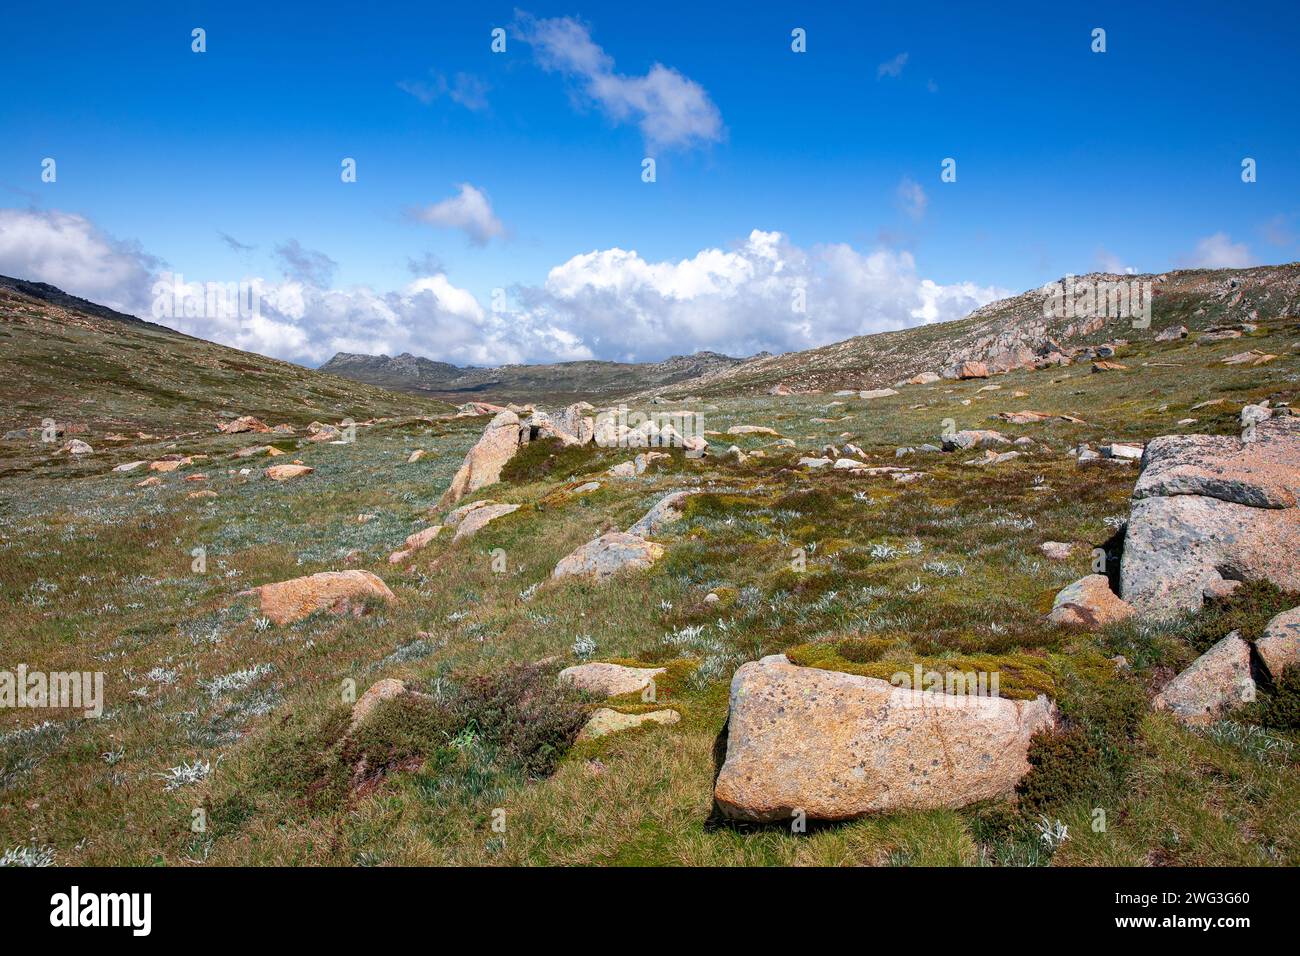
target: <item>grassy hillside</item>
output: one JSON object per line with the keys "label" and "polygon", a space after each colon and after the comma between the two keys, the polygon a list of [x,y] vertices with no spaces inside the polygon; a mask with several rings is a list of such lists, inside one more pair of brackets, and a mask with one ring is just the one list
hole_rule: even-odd
{"label": "grassy hillside", "polygon": [[1164,329],[1181,325],[1191,330],[1203,330],[1226,324],[1300,317],[1300,263],[1244,269],[1185,270],[1156,275],[1128,276],[1093,274],[1079,279],[1151,282],[1154,295],[1150,328],[1134,328],[1131,319],[1111,318],[1094,331],[1082,334],[1073,318],[1044,318],[1042,294],[1037,289],[989,304],[962,320],[858,337],[819,348],[756,360],[658,390],[668,396],[707,395],[761,392],[781,382],[796,391],[881,388],[925,371],[936,372],[958,358],[984,359],[1004,349],[1024,344],[1032,348],[1049,338],[1070,345],[1098,344],[1116,338],[1148,342]]}
{"label": "grassy hillside", "polygon": [[[362,419],[446,411],[448,406],[435,400],[399,394],[198,339],[106,310],[97,315],[76,306],[69,296],[49,302],[0,283],[0,433],[39,425],[43,419],[91,427],[88,433],[78,435],[93,445],[106,434],[207,432],[226,419],[252,414],[272,424],[304,425],[314,420]],[[22,444],[0,443],[0,455],[20,454]]]}
{"label": "grassy hillside", "polygon": [[[353,444],[277,442],[316,472],[283,484],[240,477],[234,451],[250,440],[213,433],[209,425],[224,408],[304,421],[330,410],[363,419],[414,401],[300,372],[312,406],[282,384],[293,368],[191,342],[196,370],[168,361],[163,332],[136,339],[150,371],[138,374],[125,345],[111,354],[125,387],[94,365],[104,331],[28,315],[9,335],[34,326],[57,335],[46,354],[77,348],[55,374],[20,363],[24,420],[44,414],[43,386],[143,425],[152,411],[146,383],[162,378],[177,395],[167,423],[196,428],[175,450],[207,456],[145,488],[110,465],[154,450],[17,460],[0,479],[0,644],[9,663],[107,673],[107,719],[0,710],[0,850],[49,855],[58,864],[499,864],[1300,865],[1300,732],[1266,727],[1255,710],[1195,732],[1145,707],[1151,690],[1233,626],[1251,626],[1299,598],[1251,588],[1197,618],[1070,633],[1043,619],[1057,589],[1088,571],[1089,553],[1124,521],[1136,467],[1116,462],[1080,467],[1066,451],[1079,441],[1141,440],[1173,432],[1234,433],[1244,401],[1295,402],[1300,385],[1300,324],[1273,319],[1238,341],[1134,342],[1115,357],[1128,369],[1094,375],[1086,365],[901,389],[897,396],[869,401],[722,393],[696,405],[711,432],[746,423],[773,427],[797,447],[757,434],[733,439],[752,456],[744,465],[673,455],[634,480],[604,474],[630,453],[590,447],[553,455],[539,443],[498,484],[475,494],[522,506],[465,542],[444,534],[407,562],[390,566],[386,555],[435,518],[434,506],[484,419],[404,419],[362,428]],[[781,650],[824,666],[865,670],[976,659],[1004,673],[1004,687],[1045,688],[1081,723],[1093,748],[1048,762],[1031,804],[892,814],[795,834],[787,828],[722,825],[710,815],[716,741],[726,716],[728,680],[739,663]],[[538,690],[581,656],[668,666],[659,694],[683,721],[570,746],[559,732],[574,702]],[[628,526],[668,489],[700,488],[684,519],[656,537],[668,551],[652,569],[603,585],[549,579],[557,561],[602,528]],[[266,582],[343,567],[377,571],[398,598],[362,617],[322,615],[275,627],[238,593]],[[358,779],[340,754],[345,679],[362,689],[389,676],[459,708],[456,725],[393,706],[364,742],[371,772]],[[895,448],[935,440],[945,419],[1035,440],[1020,458],[990,468],[962,464],[969,454],[895,455]],[[903,462],[927,474],[914,484],[797,467],[799,455],[853,440],[873,466]],[[1077,417],[1021,426],[989,422],[990,415],[1027,408]],[[1070,838],[1055,848],[1038,838],[1039,815],[1068,824]],[[1078,545],[1068,561],[1047,560],[1037,546],[1048,539]],[[1223,358],[1251,348],[1277,357],[1260,366],[1223,364]],[[806,571],[791,569],[792,548],[806,550]],[[206,570],[193,570],[196,546],[207,549]],[[1100,806],[1110,824],[1100,833],[1090,826]],[[1132,668],[1121,673],[1106,659],[1120,653]],[[631,712],[647,706],[631,697],[613,703]],[[541,661],[542,683],[520,666]],[[526,718],[508,703],[531,699]],[[573,494],[589,478],[603,486]]]}
{"label": "grassy hillside", "polygon": [[363,382],[458,403],[473,400],[496,402],[566,404],[580,400],[598,401],[642,389],[654,389],[732,368],[746,361],[706,350],[687,356],[675,356],[656,363],[628,363],[589,360],[536,365],[512,365],[490,368],[462,368],[405,354],[396,357],[361,355],[340,353],[321,366],[321,370]]}

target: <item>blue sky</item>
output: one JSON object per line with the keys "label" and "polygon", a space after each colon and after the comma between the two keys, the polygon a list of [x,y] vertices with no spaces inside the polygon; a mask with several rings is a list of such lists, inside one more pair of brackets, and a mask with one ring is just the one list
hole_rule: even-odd
{"label": "blue sky", "polygon": [[[80,216],[115,253],[134,255],[145,272],[167,267],[198,281],[285,280],[285,243],[325,256],[312,281],[320,290],[370,289],[379,300],[434,272],[488,310],[493,288],[509,289],[509,313],[476,317],[442,287],[391,307],[422,330],[398,330],[371,299],[308,303],[303,314],[275,313],[300,327],[266,334],[210,322],[186,330],[313,364],[340,342],[421,352],[462,362],[565,357],[656,357],[697,347],[793,347],[959,313],[993,290],[1021,291],[1073,271],[1283,262],[1300,258],[1300,8],[1291,3],[1228,10],[1217,4],[911,4],[901,9],[831,4],[426,4],[320,7],[313,4],[137,4],[129,13],[102,5],[10,6],[0,46],[0,206],[10,210],[8,246],[0,240],[0,271],[24,267],[138,309],[143,298],[102,278],[131,271],[118,263],[59,268],[57,244],[35,257],[31,213]],[[804,271],[826,308],[792,322],[750,289],[714,323],[708,296],[737,297],[738,276],[764,255],[751,232],[781,233],[780,275]],[[703,293],[680,270],[666,279],[655,270],[714,249],[739,255]],[[639,258],[582,267],[564,288],[547,288],[549,271],[583,254],[634,249]],[[643,80],[657,63],[668,69],[666,101],[642,109]],[[598,45],[603,65],[583,73],[572,48],[545,42],[546,35]],[[465,183],[491,206],[487,228],[453,203]],[[966,289],[927,312],[921,281]],[[676,94],[701,96],[697,113],[675,117]],[[357,159],[357,183],[340,183],[341,158]],[[508,29],[506,53],[491,52],[491,29]],[[940,161],[957,159],[957,182],[940,182]],[[191,28],[207,30],[207,52],[191,52]],[[791,52],[792,28],[807,30],[807,53]],[[41,182],[42,158],[57,159],[57,182]],[[1257,182],[1241,182],[1242,158],[1257,160]],[[1092,28],[1106,29],[1106,53],[1090,51]],[[657,160],[657,181],[641,182],[643,157]],[[853,296],[879,293],[855,319]],[[547,33],[568,17],[579,32]]]}

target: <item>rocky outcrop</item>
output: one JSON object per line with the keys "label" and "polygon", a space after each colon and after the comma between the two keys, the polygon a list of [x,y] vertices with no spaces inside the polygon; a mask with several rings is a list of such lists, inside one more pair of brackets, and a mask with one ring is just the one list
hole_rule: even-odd
{"label": "rocky outcrop", "polygon": [[303,619],[316,611],[327,611],[337,614],[353,612],[361,609],[367,600],[394,601],[395,596],[382,580],[372,573],[364,570],[348,570],[333,572],[324,572],[261,586],[248,592],[258,597],[262,614],[279,626]]}
{"label": "rocky outcrop", "polygon": [[665,548],[634,534],[612,531],[584,544],[558,563],[552,573],[552,578],[557,579],[570,576],[590,577],[600,582],[621,571],[647,569],[662,556]]}
{"label": "rocky outcrop", "polygon": [[468,494],[499,481],[502,470],[519,449],[521,424],[518,415],[508,409],[495,415],[476,444],[470,449],[437,506],[444,509],[455,504]]}
{"label": "rocky outcrop", "polygon": [[1300,418],[1274,417],[1254,424],[1254,441],[1228,436],[1165,436],[1152,440],[1147,446],[1134,492],[1121,567],[1121,594],[1143,615],[1161,618],[1200,608],[1205,591],[1221,579],[1270,581],[1285,590],[1300,590],[1300,510],[1296,504],[1300,489]]}
{"label": "rocky outcrop", "polygon": [[732,679],[725,759],[713,793],[719,811],[732,818],[755,821],[786,820],[799,811],[814,820],[846,820],[877,812],[957,807],[1010,794],[1029,768],[1027,753],[1032,734],[1054,727],[1054,708],[1044,696],[1029,702],[993,697],[957,697],[896,687],[882,680],[792,665],[782,654],[742,665]]}
{"label": "rocky outcrop", "polygon": [[1165,686],[1152,702],[1157,710],[1169,710],[1181,722],[1194,725],[1210,723],[1221,718],[1231,710],[1255,699],[1256,685],[1251,675],[1250,660],[1251,646],[1235,631],[1221,640]]}
{"label": "rocky outcrop", "polygon": [[1101,574],[1091,574],[1071,584],[1057,594],[1048,620],[1056,624],[1094,629],[1124,620],[1132,616],[1135,610],[1110,590],[1108,578]]}

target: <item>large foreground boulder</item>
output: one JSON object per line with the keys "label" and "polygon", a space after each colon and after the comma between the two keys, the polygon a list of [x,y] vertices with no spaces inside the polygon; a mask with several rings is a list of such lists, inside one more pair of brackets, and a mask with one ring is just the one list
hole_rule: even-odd
{"label": "large foreground boulder", "polygon": [[622,570],[638,570],[650,567],[664,553],[664,548],[637,535],[615,531],[608,532],[578,548],[559,562],[553,571],[552,578],[561,578],[569,576],[586,576],[602,582]]}
{"label": "large foreground boulder", "polygon": [[521,424],[517,414],[508,410],[499,413],[491,420],[479,440],[469,451],[439,502],[438,508],[446,508],[455,504],[468,494],[500,480],[501,471],[519,449]]}
{"label": "large foreground boulder", "polygon": [[846,820],[872,813],[909,809],[953,808],[1010,794],[1028,769],[1027,751],[1032,734],[1055,726],[1054,709],[1045,696],[1029,702],[993,697],[961,697],[898,688],[882,680],[793,665],[781,654],[745,664],[736,672],[731,685],[726,758],[716,782],[714,798],[722,813],[737,820],[770,821],[789,819],[797,810],[817,820]]}
{"label": "large foreground boulder", "polygon": [[265,585],[252,590],[259,597],[261,613],[278,625],[288,624],[302,619],[317,611],[326,610],[338,614],[359,610],[368,599],[395,601],[395,595],[378,576],[366,570],[347,570],[334,572],[325,572]]}

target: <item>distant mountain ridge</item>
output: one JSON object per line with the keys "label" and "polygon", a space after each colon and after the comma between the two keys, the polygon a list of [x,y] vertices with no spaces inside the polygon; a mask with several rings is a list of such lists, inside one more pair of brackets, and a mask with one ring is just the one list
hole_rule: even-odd
{"label": "distant mountain ridge", "polygon": [[504,401],[560,400],[624,394],[644,389],[653,389],[721,372],[771,355],[765,352],[748,358],[738,358],[711,351],[700,351],[693,354],[673,356],[660,362],[639,363],[587,360],[538,365],[506,365],[494,368],[462,367],[405,353],[395,356],[339,353],[320,366],[318,370],[369,384],[446,399],[486,399]]}

